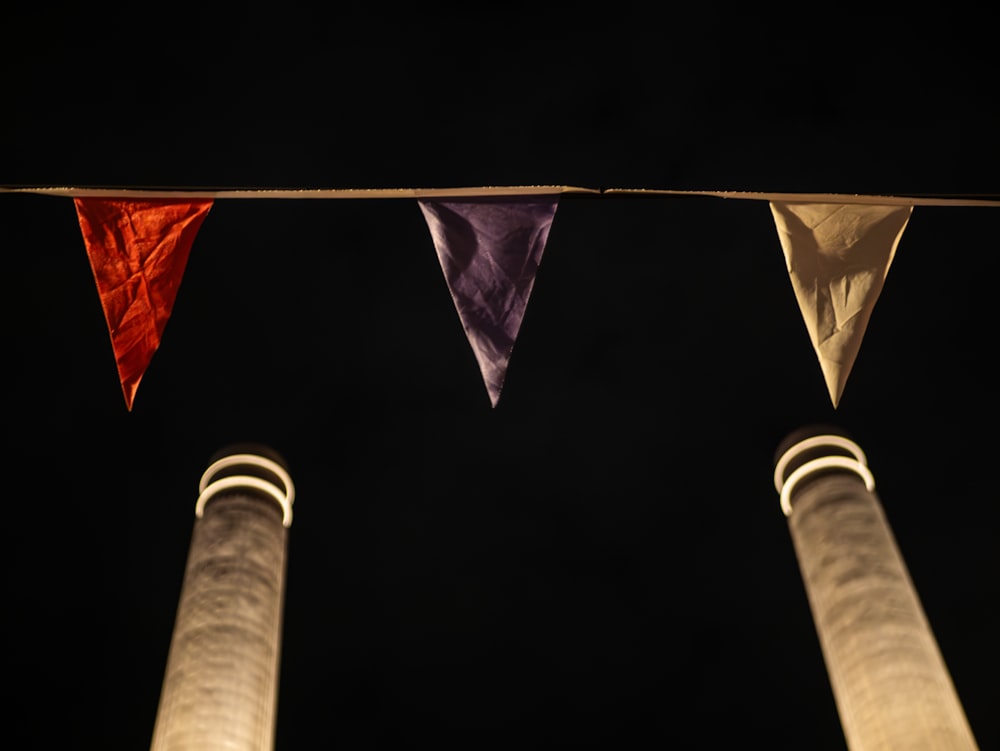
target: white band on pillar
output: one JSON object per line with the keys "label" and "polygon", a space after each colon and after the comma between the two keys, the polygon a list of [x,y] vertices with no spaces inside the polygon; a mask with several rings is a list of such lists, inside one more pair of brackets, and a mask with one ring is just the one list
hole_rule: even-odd
{"label": "white band on pillar", "polygon": [[[294,486],[288,473],[279,463],[255,454],[234,454],[222,458],[210,465],[202,475],[199,485],[199,495],[195,511],[196,517],[201,518],[206,504],[214,495],[223,490],[241,487],[251,487],[270,494],[283,509],[283,526],[290,527],[292,519],[292,507],[294,500]],[[281,480],[285,487],[280,488],[272,482],[258,477],[244,475],[230,476],[212,481],[213,475],[220,470],[235,465],[248,465],[260,467],[274,474]]]}
{"label": "white band on pillar", "polygon": [[[774,484],[780,495],[781,508],[787,517],[792,513],[791,496],[793,489],[804,477],[817,471],[829,468],[837,468],[846,469],[859,475],[865,482],[866,488],[870,491],[874,490],[875,484],[874,478],[867,466],[867,459],[862,449],[854,442],[842,436],[834,435],[817,435],[805,439],[795,444],[784,452],[776,464],[774,475]],[[827,446],[839,448],[850,453],[852,457],[833,455],[814,459],[799,466],[786,479],[784,475],[785,469],[798,454],[822,446]]]}
{"label": "white band on pillar", "polygon": [[849,470],[859,475],[865,482],[866,488],[870,491],[874,490],[875,484],[874,478],[868,467],[853,458],[841,456],[828,456],[808,461],[794,470],[784,482],[780,492],[781,507],[786,517],[792,514],[791,497],[795,485],[808,475],[820,470],[836,467]]}

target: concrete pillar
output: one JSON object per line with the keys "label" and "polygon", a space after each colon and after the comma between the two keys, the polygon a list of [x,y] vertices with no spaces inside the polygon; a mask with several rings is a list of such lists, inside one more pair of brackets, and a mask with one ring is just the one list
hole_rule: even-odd
{"label": "concrete pillar", "polygon": [[202,477],[195,509],[195,521],[151,744],[152,751],[272,751],[274,741],[288,528],[291,522],[294,488],[283,460],[268,448],[252,444],[233,446],[216,454]]}
{"label": "concrete pillar", "polygon": [[818,425],[792,433],[778,448],[774,479],[789,527],[848,747],[853,751],[975,751],[977,746],[951,679],[882,508],[864,451],[842,431]]}

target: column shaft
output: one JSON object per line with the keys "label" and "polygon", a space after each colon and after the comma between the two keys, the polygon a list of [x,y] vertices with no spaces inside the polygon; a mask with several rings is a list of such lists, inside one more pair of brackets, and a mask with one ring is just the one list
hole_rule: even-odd
{"label": "column shaft", "polygon": [[195,522],[151,745],[152,751],[272,751],[274,740],[288,528],[283,525],[282,508],[266,495],[235,488],[213,497]]}
{"label": "column shaft", "polygon": [[877,496],[858,473],[828,467],[798,481],[788,511],[789,528],[848,746],[853,751],[974,751],[977,747],[944,661]]}

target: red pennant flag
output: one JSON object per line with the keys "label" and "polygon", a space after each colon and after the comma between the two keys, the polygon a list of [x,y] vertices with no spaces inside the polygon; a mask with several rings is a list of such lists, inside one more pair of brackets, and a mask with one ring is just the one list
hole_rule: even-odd
{"label": "red pennant flag", "polygon": [[126,405],[130,412],[141,379],[160,343],[164,328],[171,313],[194,239],[213,202],[209,200],[135,200],[74,198],[77,214],[111,338]]}
{"label": "red pennant flag", "polygon": [[508,197],[483,197],[442,201],[422,199],[418,202],[430,230],[437,254],[459,316],[478,363],[493,407],[497,406],[512,350],[520,328],[558,203],[558,194]]}

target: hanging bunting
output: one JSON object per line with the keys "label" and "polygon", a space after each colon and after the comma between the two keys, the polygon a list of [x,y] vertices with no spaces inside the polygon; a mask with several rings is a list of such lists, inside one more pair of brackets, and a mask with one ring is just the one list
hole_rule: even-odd
{"label": "hanging bunting", "polygon": [[834,408],[838,406],[873,311],[899,243],[913,210],[913,205],[900,206],[818,203],[788,203],[771,201],[770,205],[795,294],[811,340],[819,361]]}
{"label": "hanging bunting", "polygon": [[579,194],[619,197],[695,195],[769,202],[794,290],[835,409],[839,403],[900,239],[916,206],[1000,206],[1000,195],[883,195],[592,188],[552,185],[489,187],[359,189],[163,189],[0,185],[0,193],[29,193],[73,198],[111,337],[123,392],[130,412],[139,385],[169,319],[193,241],[215,199],[312,199],[416,198],[429,227],[449,289],[481,371],[493,408],[497,405],[510,359],[560,196]]}
{"label": "hanging bunting", "polygon": [[170,316],[194,239],[212,204],[213,200],[129,200],[98,198],[74,198],[75,205],[86,248],[109,330],[127,409],[131,411],[138,386],[160,342],[166,323]]}
{"label": "hanging bunting", "polygon": [[518,197],[483,197],[454,200],[435,200],[419,199],[418,203],[428,225],[443,272],[460,319],[476,358],[493,407],[497,407],[514,344],[518,335],[559,200],[558,194]]}

